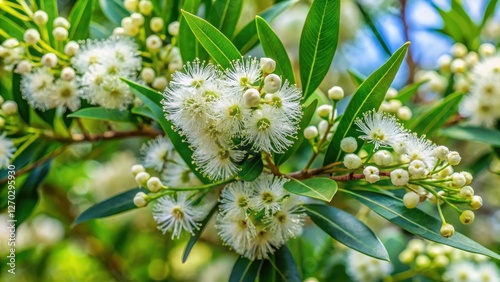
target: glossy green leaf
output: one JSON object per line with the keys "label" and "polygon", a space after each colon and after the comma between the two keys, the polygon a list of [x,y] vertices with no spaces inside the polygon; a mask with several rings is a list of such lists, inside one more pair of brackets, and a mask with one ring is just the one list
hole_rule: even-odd
{"label": "glossy green leaf", "polygon": [[485,255],[496,259],[500,259],[500,255],[491,251],[465,236],[457,232],[449,238],[445,238],[440,235],[440,229],[442,225],[440,220],[426,213],[419,209],[409,209],[405,207],[403,201],[396,197],[384,194],[381,194],[369,191],[362,191],[358,190],[354,191],[343,190],[343,192],[351,196],[360,202],[367,206],[378,214],[407,231],[411,233],[431,241],[451,246],[469,252]]}
{"label": "glossy green leaf", "polygon": [[360,135],[353,123],[357,118],[361,118],[364,113],[373,109],[378,109],[383,101],[386,93],[395,77],[408,49],[409,43],[406,43],[391,56],[386,63],[370,75],[359,87],[351,99],[343,115],[335,132],[332,140],[326,152],[324,163],[325,166],[341,159],[342,152],[340,149],[340,141],[344,138],[348,136],[356,137]]}
{"label": "glossy green leaf", "polygon": [[402,102],[403,104],[410,100],[413,97],[420,87],[422,85],[428,82],[429,81],[425,80],[420,82],[411,84],[406,86],[400,90],[399,89],[398,95],[393,99],[396,99]]}
{"label": "glossy green leaf", "polygon": [[276,251],[274,255],[275,259],[275,263],[277,268],[276,271],[279,271],[280,275],[283,281],[294,282],[301,282],[302,280],[299,273],[296,262],[295,262],[293,257],[290,251],[286,245],[283,245],[280,249]]}
{"label": "glossy green leaf", "polygon": [[[240,30],[232,40],[234,44],[241,54],[245,54],[252,49],[258,44],[259,40],[257,33],[256,25],[255,20],[253,20]],[[297,2],[297,0],[289,0],[277,3],[260,13],[259,16],[263,18],[266,22],[270,22],[280,14],[286,9],[293,4]]]}
{"label": "glossy green leaf", "polygon": [[134,114],[142,116],[147,117],[153,120],[156,120],[156,118],[152,111],[146,106],[142,105],[140,106],[138,106],[131,109],[131,113]]}
{"label": "glossy green leaf", "polygon": [[229,282],[254,282],[258,275],[260,269],[264,261],[262,260],[256,260],[252,261],[240,256],[235,263],[232,270],[229,278]]}
{"label": "glossy green leaf", "polygon": [[149,193],[149,191],[145,189],[141,188],[134,188],[136,189],[129,190],[114,196],[92,206],[80,214],[75,220],[72,225],[74,226],[83,222],[94,219],[106,217],[117,214],[137,208],[133,202],[135,195],[139,192]]}
{"label": "glossy green leaf", "polygon": [[436,104],[430,109],[413,120],[413,122],[407,127],[411,130],[420,134],[425,134],[430,136],[435,131],[448,121],[448,119],[454,115],[457,112],[459,104],[463,96],[463,93],[454,93],[444,98],[443,100]]}
{"label": "glossy green leaf", "polygon": [[480,26],[478,28],[479,33],[489,19],[494,15],[496,9],[497,3],[498,5],[498,0],[489,0],[484,12]]}
{"label": "glossy green leaf", "polygon": [[204,48],[214,60],[216,62],[224,68],[228,68],[231,67],[231,61],[241,59],[241,54],[226,36],[205,20],[185,11],[182,11],[183,16],[193,33]]}
{"label": "glossy green leaf", "polygon": [[344,211],[327,205],[312,204],[308,204],[303,206],[306,212],[314,223],[333,238],[350,248],[375,258],[383,260],[389,261],[389,256],[387,251],[381,242],[372,231],[372,230],[354,216]]}
{"label": "glossy green leaf", "polygon": [[291,84],[295,84],[295,79],[292,65],[289,58],[286,50],[281,41],[276,34],[269,25],[262,17],[256,16],[255,20],[256,22],[259,39],[262,47],[267,58],[271,58],[276,61],[276,66],[275,73],[283,76],[283,78],[288,80]]}
{"label": "glossy green leaf", "polygon": [[301,120],[299,124],[299,129],[297,134],[297,138],[291,148],[290,148],[283,154],[276,154],[274,158],[275,164],[279,166],[282,164],[293,155],[297,152],[304,139],[303,133],[304,129],[308,126],[315,112],[319,100],[315,100],[303,110],[304,113]]}
{"label": "glossy green leaf", "polygon": [[359,2],[355,1],[364,20],[366,24],[370,29],[382,48],[387,55],[391,55],[391,51],[386,41],[377,27],[376,23],[371,14],[370,11],[366,11],[364,6]]}
{"label": "glossy green leaf", "polygon": [[[192,32],[183,15],[180,16],[179,23],[180,23],[179,30],[178,40],[179,48],[183,62],[193,62],[196,58],[200,58],[203,51],[203,48],[197,40],[193,32]],[[196,14],[200,5],[201,0],[186,0],[182,6],[183,10],[191,13]]]}
{"label": "glossy green leaf", "polygon": [[112,121],[119,122],[133,122],[135,120],[129,111],[125,110],[111,109],[99,107],[91,107],[87,108],[84,108],[70,114],[67,116],[74,118],[74,117],[91,119],[102,120]]}
{"label": "glossy green leaf", "polygon": [[68,19],[71,25],[69,31],[69,39],[74,40],[80,40],[87,39],[89,34],[90,28],[90,24],[93,13],[94,6],[95,0],[80,0],[76,2],[76,3],[70,13]]}
{"label": "glossy green leaf", "polygon": [[207,225],[208,222],[212,217],[217,210],[218,208],[218,204],[216,204],[210,211],[203,221],[202,221],[200,227],[199,225],[199,229],[195,230],[193,235],[190,238],[187,244],[183,254],[182,262],[185,263],[192,249],[197,241],[200,237],[204,230]]}
{"label": "glossy green leaf", "polygon": [[443,136],[444,136],[459,140],[480,142],[488,144],[495,146],[500,146],[500,131],[483,127],[467,126],[454,126],[450,127],[441,129],[438,133]]}
{"label": "glossy green leaf", "polygon": [[353,71],[348,71],[349,75],[350,76],[352,80],[355,84],[357,86],[361,85],[365,79],[360,74],[356,73]]}
{"label": "glossy green leaf", "polygon": [[193,153],[188,144],[173,128],[172,122],[165,118],[161,105],[162,95],[150,88],[140,85],[135,82],[125,79],[122,80],[127,83],[136,96],[150,109],[156,122],[158,122],[172,143],[176,150],[196,176],[204,183],[209,183],[210,181],[201,174],[196,168],[192,160],[192,155]]}
{"label": "glossy green leaf", "polygon": [[123,1],[117,0],[99,0],[99,2],[101,9],[103,13],[110,21],[116,25],[120,25],[122,19],[128,16],[130,16],[130,12],[127,11],[124,6]]}
{"label": "glossy green leaf", "polygon": [[3,37],[4,39],[11,38],[15,38],[20,41],[22,41],[24,36],[24,29],[4,15],[0,14],[0,22],[2,23],[0,27],[0,37]]}
{"label": "glossy green leaf", "polygon": [[333,180],[329,178],[323,177],[316,177],[303,180],[292,179],[284,184],[284,188],[288,191],[295,194],[312,198],[318,199],[323,201],[330,202],[337,191],[337,183]]}
{"label": "glossy green leaf", "polygon": [[92,22],[90,26],[90,38],[97,39],[104,39],[109,37],[112,33],[112,32],[102,25],[98,24],[99,23]]}
{"label": "glossy green leaf", "polygon": [[312,94],[320,84],[326,75],[332,62],[338,43],[340,20],[340,0],[315,0],[312,3],[304,24],[300,40],[299,49],[300,76],[301,78],[304,100]]}
{"label": "glossy green leaf", "polygon": [[216,0],[212,5],[209,13],[208,20],[211,24],[224,34],[226,37],[231,38],[237,25],[238,21],[240,17],[243,6],[243,0]]}
{"label": "glossy green leaf", "polygon": [[238,174],[238,177],[242,180],[249,182],[253,181],[262,173],[264,166],[263,164],[261,155],[255,155],[245,161],[241,168],[241,170]]}

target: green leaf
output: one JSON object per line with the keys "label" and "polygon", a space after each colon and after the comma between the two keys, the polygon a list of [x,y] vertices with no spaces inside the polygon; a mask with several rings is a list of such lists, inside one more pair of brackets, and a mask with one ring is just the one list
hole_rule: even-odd
{"label": "green leaf", "polygon": [[375,37],[380,44],[382,48],[387,55],[391,55],[391,51],[388,45],[382,35],[379,31],[376,25],[375,21],[372,17],[370,13],[366,11],[362,4],[357,1],[355,1],[355,2],[361,13],[366,24],[370,29],[375,36]]}
{"label": "green leaf", "polygon": [[212,217],[217,210],[218,208],[218,204],[215,204],[203,221],[202,221],[200,227],[199,225],[199,229],[195,230],[194,233],[189,240],[183,254],[182,263],[185,263],[192,249],[197,241],[200,237],[204,230],[208,222]]}
{"label": "green leaf", "polygon": [[[202,59],[201,53],[204,51],[200,44],[197,40],[193,32],[192,32],[183,15],[180,16],[179,23],[180,22],[178,39],[179,43],[179,49],[181,53],[182,60],[185,62],[192,62],[197,58]],[[183,10],[191,13],[196,14],[198,10],[201,0],[186,0],[183,5]]]}
{"label": "green leaf", "polygon": [[399,89],[398,95],[393,99],[396,99],[402,102],[403,104],[410,100],[413,96],[418,90],[420,86],[428,82],[429,81],[425,80],[420,82],[411,84],[406,86],[400,90]]}
{"label": "green leaf", "polygon": [[240,256],[235,263],[232,270],[230,275],[229,282],[254,282],[256,279],[260,269],[264,261],[265,260],[257,260],[251,261],[246,258]]}
{"label": "green leaf", "polygon": [[242,11],[243,4],[243,0],[216,0],[212,5],[209,14],[208,21],[226,36],[230,39],[232,37]]}
{"label": "green leaf", "polygon": [[277,269],[276,270],[280,272],[284,277],[283,281],[294,282],[301,282],[302,280],[300,276],[299,272],[297,268],[297,265],[290,251],[286,245],[283,245],[280,249],[276,251],[274,255],[275,257],[275,261]]}
{"label": "green leaf", "polygon": [[238,174],[238,177],[242,180],[249,182],[253,181],[262,173],[263,169],[263,164],[261,155],[255,155],[245,161],[241,168],[241,170]]}
{"label": "green leaf", "polygon": [[194,174],[204,183],[208,183],[211,182],[197,170],[192,158],[193,153],[188,144],[173,128],[172,122],[165,118],[161,105],[162,95],[150,88],[140,85],[135,82],[125,79],[121,79],[128,84],[134,93],[151,111],[155,120],[162,128],[172,143],[174,147]]}
{"label": "green leaf", "polygon": [[300,40],[299,51],[300,74],[302,85],[304,100],[316,90],[326,75],[330,67],[337,47],[339,34],[340,8],[340,0],[315,0],[312,3],[304,24]]}
{"label": "green leaf", "polygon": [[135,195],[139,192],[149,193],[149,191],[145,189],[141,188],[134,188],[136,189],[129,190],[114,196],[94,205],[83,212],[76,218],[72,225],[74,226],[83,222],[94,219],[101,218],[113,215],[127,211],[137,208],[133,202]]}
{"label": "green leaf", "polygon": [[478,28],[478,32],[480,32],[490,17],[494,15],[496,9],[497,3],[498,5],[498,0],[491,0],[487,2],[489,3],[485,9],[480,26]]}
{"label": "green leaf", "polygon": [[449,118],[457,112],[459,104],[463,96],[462,93],[457,92],[446,97],[429,110],[424,113],[419,115],[408,127],[411,130],[420,134],[425,134],[430,136],[434,131],[438,129],[447,122]]}
{"label": "green leaf", "polygon": [[325,166],[341,159],[342,152],[340,149],[340,143],[342,139],[348,136],[356,137],[361,135],[353,125],[356,118],[361,118],[364,113],[373,109],[378,109],[383,101],[386,93],[395,77],[408,49],[409,43],[406,43],[391,56],[386,63],[370,75],[359,87],[347,106],[343,115],[335,132],[332,140],[326,152],[324,163]]}
{"label": "green leaf", "polygon": [[361,85],[365,79],[359,74],[353,71],[348,70],[348,73],[352,80],[356,85],[357,86]]}
{"label": "green leaf", "polygon": [[25,30],[17,24],[5,16],[1,14],[0,15],[0,21],[2,24],[0,27],[0,36],[4,38],[4,39],[11,38],[15,38],[20,41],[23,41],[24,33]]}
{"label": "green leaf", "polygon": [[291,84],[295,84],[295,80],[294,75],[293,68],[289,58],[286,50],[281,41],[276,34],[269,25],[262,17],[256,16],[255,20],[260,41],[265,54],[269,58],[271,58],[276,61],[276,68],[275,73],[279,75],[283,75],[284,79],[287,79]]}
{"label": "green leaf", "polygon": [[343,190],[344,193],[348,194],[374,211],[378,214],[407,231],[411,233],[437,243],[445,244],[465,251],[485,255],[500,260],[500,256],[465,236],[457,232],[449,238],[445,238],[440,235],[440,229],[442,224],[440,220],[426,213],[419,209],[409,209],[405,207],[402,200],[393,196],[367,191],[362,191],[358,190],[354,191]]}
{"label": "green leaf", "polygon": [[337,190],[337,183],[333,180],[329,178],[323,177],[316,177],[303,180],[292,179],[288,182],[284,184],[284,188],[288,191],[295,194],[312,198],[318,199],[323,201],[330,202],[335,194]]}
{"label": "green leaf", "polygon": [[21,75],[17,73],[12,73],[12,92],[14,99],[18,106],[18,111],[21,117],[26,124],[30,124],[30,108],[26,100],[22,97],[21,88]]}
{"label": "green leaf", "polygon": [[441,129],[438,133],[440,135],[448,137],[459,140],[480,142],[488,144],[495,146],[500,146],[500,131],[493,129],[486,128],[482,127],[468,126],[453,126],[447,128]]}
{"label": "green leaf", "polygon": [[372,231],[372,230],[354,216],[344,211],[327,205],[311,204],[303,205],[306,212],[314,223],[333,238],[350,248],[375,258],[388,261],[390,260],[388,253],[384,246]]}
{"label": "green leaf", "polygon": [[288,159],[298,150],[304,139],[303,133],[304,129],[308,126],[311,120],[314,115],[318,102],[318,100],[314,100],[311,104],[304,109],[304,113],[301,120],[299,124],[299,128],[297,138],[291,148],[290,148],[283,154],[275,154],[274,160],[276,165],[280,165],[284,163]]}
{"label": "green leaf", "polygon": [[[39,1],[39,8],[47,13],[48,17],[48,20],[46,24],[46,27],[48,31],[52,31],[54,27],[53,28],[53,23],[54,19],[58,17],[58,11],[57,0],[42,0],[44,1]],[[48,32],[49,37],[53,47],[54,45],[55,47],[56,41],[52,33],[53,32]]]}
{"label": "green leaf", "polygon": [[99,0],[99,2],[101,9],[103,13],[110,21],[116,25],[120,25],[122,19],[128,16],[130,16],[130,12],[128,12],[125,8],[123,4],[123,1],[115,0]]}
{"label": "green leaf", "polygon": [[231,41],[213,26],[205,20],[185,11],[182,11],[183,16],[193,33],[204,48],[214,60],[216,62],[224,68],[228,68],[231,67],[231,61],[241,59],[241,55]]}
{"label": "green leaf", "polygon": [[91,107],[87,108],[84,108],[72,113],[67,116],[70,117],[75,117],[91,119],[102,120],[112,121],[119,122],[134,122],[135,120],[133,116],[131,115],[129,111],[116,109],[111,109],[99,107]]}
{"label": "green leaf", "polygon": [[108,38],[111,34],[113,32],[111,32],[104,27],[104,26],[94,22],[92,22],[90,26],[90,38],[97,39],[103,39]]}
{"label": "green leaf", "polygon": [[[245,54],[252,49],[258,44],[259,40],[257,33],[256,22],[253,20],[240,30],[232,40],[236,47],[240,52],[241,54]],[[297,0],[289,0],[277,3],[260,13],[259,16],[263,18],[265,21],[270,22],[280,14],[286,9],[293,4],[297,2]]]}
{"label": "green leaf", "polygon": [[69,39],[74,40],[80,40],[87,39],[89,34],[90,28],[90,24],[93,13],[94,6],[95,0],[78,0],[69,15],[68,19],[71,25],[69,31]]}

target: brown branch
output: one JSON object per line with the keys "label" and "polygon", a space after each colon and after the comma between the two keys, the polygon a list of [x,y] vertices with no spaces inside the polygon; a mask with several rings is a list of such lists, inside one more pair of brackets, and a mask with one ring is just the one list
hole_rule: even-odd
{"label": "brown branch", "polygon": [[265,159],[269,167],[269,168],[273,174],[277,176],[281,176],[282,174],[280,172],[278,167],[276,166],[271,158],[271,157],[268,153],[264,152]]}

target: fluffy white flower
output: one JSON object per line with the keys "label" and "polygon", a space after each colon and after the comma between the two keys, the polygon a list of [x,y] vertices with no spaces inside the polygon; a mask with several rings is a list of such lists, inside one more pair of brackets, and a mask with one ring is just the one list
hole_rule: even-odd
{"label": "fluffy white flower", "polygon": [[54,85],[54,92],[52,93],[55,106],[67,107],[72,111],[76,111],[80,106],[80,98],[78,89],[78,85],[75,80],[68,81],[61,79],[57,79]]}
{"label": "fluffy white flower", "polygon": [[232,67],[226,71],[227,80],[224,81],[224,84],[228,87],[243,91],[252,86],[256,85],[260,81],[261,77],[261,71],[259,61],[255,58],[248,57],[240,60],[234,61],[231,64]]}
{"label": "fluffy white flower", "polygon": [[275,234],[270,230],[262,226],[256,226],[256,235],[250,239],[249,244],[249,248],[246,249],[243,255],[244,256],[252,260],[257,259],[259,260],[268,258],[269,254],[274,253],[275,249],[281,245],[280,242],[279,236],[275,236]]}
{"label": "fluffy white flower", "polygon": [[370,111],[365,113],[363,119],[357,119],[355,122],[356,124],[364,135],[361,135],[360,138],[374,144],[376,149],[381,146],[390,147],[398,141],[405,138],[406,134],[401,125],[397,122],[393,116],[388,115],[381,112]]}
{"label": "fluffy white flower", "polygon": [[[82,86],[83,97],[87,99],[92,105],[99,105],[106,108],[124,109],[133,102],[134,96],[127,84],[121,80],[119,76],[109,75],[104,74],[97,68],[90,68],[93,70],[86,73],[81,82]],[[86,83],[90,81],[92,84]]]}
{"label": "fluffy white flower", "polygon": [[302,227],[304,223],[306,215],[300,205],[301,201],[300,197],[294,195],[290,195],[283,203],[281,209],[275,213],[271,216],[265,218],[264,221],[271,232],[279,239],[281,244],[285,244],[289,239],[294,237],[298,235],[302,232]]}
{"label": "fluffy white flower", "polygon": [[159,172],[165,168],[167,162],[174,152],[173,146],[168,138],[163,136],[159,136],[149,141],[141,147],[141,152],[143,156],[143,163],[145,167],[152,168]]}
{"label": "fluffy white flower", "polygon": [[226,186],[221,195],[220,201],[221,203],[220,208],[221,214],[222,214],[229,218],[243,218],[247,217],[247,211],[250,207],[250,202],[251,192],[248,182],[238,181],[239,182],[234,182]]}
{"label": "fluffy white flower", "polygon": [[222,240],[225,245],[228,245],[235,250],[238,254],[244,254],[249,248],[251,239],[256,235],[255,227],[253,223],[250,218],[241,217],[239,218],[233,218],[219,214],[215,225]]}
{"label": "fluffy white flower", "polygon": [[170,187],[189,187],[202,185],[202,183],[187,165],[177,152],[173,151],[169,158],[168,163],[166,167],[162,172],[161,177],[162,182],[166,185]]}
{"label": "fluffy white flower", "polygon": [[460,261],[450,265],[446,270],[443,275],[444,281],[455,282],[472,282],[481,281],[479,276],[475,264],[469,261]]}
{"label": "fluffy white flower", "polygon": [[48,68],[43,67],[36,69],[32,72],[23,76],[21,83],[21,91],[23,96],[28,102],[31,106],[42,111],[54,108],[56,104],[55,98],[53,94],[54,92],[54,82],[55,78]]}
{"label": "fluffy white flower", "polygon": [[281,203],[286,194],[285,189],[284,191],[283,186],[288,180],[284,178],[275,177],[269,174],[261,174],[255,181],[251,183],[251,189],[255,191],[255,193],[250,199],[250,203],[253,209],[258,212],[264,209],[266,214],[273,214],[281,209]]}
{"label": "fluffy white flower", "polygon": [[406,151],[404,155],[406,157],[411,161],[414,160],[420,160],[424,162],[428,168],[432,169],[434,166],[437,160],[434,154],[434,149],[436,146],[424,136],[419,137],[415,134],[408,134],[405,142],[406,146],[405,147]]}
{"label": "fluffy white flower", "polygon": [[218,180],[227,179],[236,174],[240,169],[235,163],[242,161],[245,155],[245,151],[238,150],[228,147],[220,147],[215,150],[209,150],[197,149],[194,151],[193,158],[195,162],[202,171],[205,174],[211,179]]}
{"label": "fluffy white flower", "polygon": [[297,121],[301,119],[302,113],[302,109],[300,101],[301,101],[302,97],[300,90],[295,87],[294,85],[290,85],[288,81],[285,81],[280,90],[276,92],[272,95],[271,102],[270,104],[276,108],[281,110],[283,114],[289,119],[293,121]]}
{"label": "fluffy white flower", "polygon": [[167,195],[159,199],[153,210],[153,217],[158,225],[158,229],[164,233],[168,232],[172,232],[172,240],[175,237],[179,238],[183,229],[190,233],[193,234],[195,230],[199,228],[199,221],[203,220],[205,215],[203,210],[198,206],[194,206],[192,201],[189,198],[189,192],[179,192],[174,195]]}
{"label": "fluffy white flower", "polygon": [[215,66],[210,63],[200,62],[198,59],[193,62],[188,62],[184,68],[184,72],[180,72],[178,71],[173,74],[171,82],[172,86],[177,86],[191,88],[200,88],[215,83],[220,76],[220,72],[216,68]]}
{"label": "fluffy white flower", "polygon": [[5,168],[10,164],[10,160],[13,156],[13,155],[16,150],[16,149],[12,140],[6,137],[6,133],[5,132],[0,135],[0,169]]}

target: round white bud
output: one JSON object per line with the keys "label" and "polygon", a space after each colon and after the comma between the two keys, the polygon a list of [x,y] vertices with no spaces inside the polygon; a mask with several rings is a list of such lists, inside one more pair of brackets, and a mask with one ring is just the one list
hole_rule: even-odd
{"label": "round white bud", "polygon": [[72,81],[74,79],[76,74],[74,69],[71,67],[67,67],[63,68],[60,75],[63,80],[68,81]]}
{"label": "round white bud", "polygon": [[444,224],[443,224],[440,230],[440,233],[443,237],[448,238],[452,236],[454,234],[455,230],[453,226],[453,225],[446,223]]}
{"label": "round white bud", "polygon": [[180,23],[178,21],[174,21],[168,25],[168,33],[174,37],[178,35],[179,31]]}
{"label": "round white bud", "polygon": [[460,190],[459,195],[461,198],[470,199],[474,196],[474,189],[470,186],[463,186]]}
{"label": "round white bud", "polygon": [[403,169],[394,169],[390,174],[391,181],[393,185],[398,186],[404,186],[408,184],[409,180],[409,172]]}
{"label": "round white bud", "polygon": [[138,13],[132,13],[130,16],[130,17],[132,20],[132,24],[138,27],[142,26],[144,23],[144,16],[142,14]]}
{"label": "round white bud", "polygon": [[152,87],[157,90],[162,91],[167,87],[168,83],[167,79],[165,77],[161,76],[157,77],[155,77],[152,83]]}
{"label": "round white bud", "polygon": [[41,10],[37,10],[39,11],[34,12],[33,16],[33,20],[36,25],[39,26],[44,26],[48,21],[48,15],[45,11]]}
{"label": "round white bud", "polygon": [[460,43],[456,43],[452,46],[451,51],[452,55],[455,57],[463,57],[467,54],[468,50],[466,46],[464,44]]}
{"label": "round white bud", "polygon": [[260,102],[260,95],[259,91],[253,88],[249,88],[244,92],[243,97],[245,104],[248,107],[255,107],[259,106]]}
{"label": "round white bud", "polygon": [[455,166],[459,164],[461,160],[461,158],[458,152],[454,151],[450,151],[447,156],[447,160],[450,165]]}
{"label": "round white bud", "polygon": [[328,97],[333,100],[336,101],[341,100],[344,96],[344,91],[342,87],[338,86],[332,86],[328,91]]}
{"label": "round white bud", "polygon": [[62,27],[57,27],[53,29],[52,33],[54,37],[57,41],[63,41],[67,39],[68,37],[68,30]]}
{"label": "round white bud", "polygon": [[358,145],[355,138],[353,137],[346,137],[341,140],[340,145],[341,150],[347,153],[351,153],[355,152],[358,146]]}
{"label": "round white bud", "polygon": [[363,173],[367,181],[373,184],[374,183],[380,180],[379,171],[379,170],[377,167],[373,166],[368,166],[364,168]]}
{"label": "round white bud", "polygon": [[452,57],[451,56],[447,54],[444,54],[439,57],[437,62],[440,69],[440,70],[444,71],[448,71],[450,70],[450,66],[452,61]]}
{"label": "round white bud", "polygon": [[145,207],[148,203],[148,199],[149,197],[143,192],[139,192],[134,196],[133,201],[134,205],[138,207]]}
{"label": "round white bud", "polygon": [[139,27],[138,27],[134,25],[131,26],[126,28],[123,28],[124,32],[124,35],[132,36],[136,36],[139,32],[140,31]]}
{"label": "round white bud", "polygon": [[147,83],[152,83],[155,78],[156,75],[154,69],[153,69],[149,67],[144,67],[146,68],[143,68],[140,74],[141,78]]}
{"label": "round white bud", "polygon": [[13,38],[9,38],[3,42],[2,45],[3,46],[7,48],[11,49],[19,45],[19,41],[17,39]]}
{"label": "round white bud", "polygon": [[483,201],[481,197],[476,195],[471,198],[470,207],[475,210],[476,210],[482,207],[483,203]]}
{"label": "round white bud", "polygon": [[164,21],[162,18],[158,17],[153,17],[150,21],[150,29],[154,32],[161,32],[164,27]]}
{"label": "round white bud", "polygon": [[264,82],[263,91],[267,93],[274,93],[280,89],[281,87],[281,79],[278,75],[274,74],[269,74],[265,77]]}
{"label": "round white bud", "polygon": [[472,67],[473,66],[479,61],[479,57],[477,53],[472,51],[471,50],[464,58],[464,59],[468,67]]}
{"label": "round white bud", "polygon": [[446,160],[449,153],[449,149],[445,146],[436,146],[433,151],[433,155],[437,158],[442,161]]}
{"label": "round white bud", "polygon": [[16,102],[14,101],[9,100],[2,103],[1,108],[3,112],[7,115],[12,115],[17,114],[18,110],[18,106]]}
{"label": "round white bud", "polygon": [[397,109],[397,117],[402,120],[407,121],[411,119],[412,117],[412,112],[410,108],[406,106],[402,106]]}
{"label": "round white bud", "polygon": [[316,112],[319,117],[327,119],[331,114],[333,110],[333,107],[330,105],[322,105],[317,108]]}
{"label": "round white bud", "polygon": [[478,50],[479,54],[483,57],[487,57],[492,55],[495,54],[496,50],[496,46],[490,43],[484,43],[482,44],[481,44]]}
{"label": "round white bud", "polygon": [[153,34],[153,35],[148,36],[148,37],[146,40],[146,46],[149,51],[153,53],[156,53],[161,50],[159,49],[163,46],[162,41],[158,35]]}
{"label": "round white bud", "polygon": [[461,188],[462,187],[466,184],[466,180],[465,178],[462,174],[458,173],[454,173],[451,175],[452,181],[452,185],[455,187]]}
{"label": "round white bud", "polygon": [[373,156],[373,161],[379,166],[389,166],[392,162],[393,160],[392,155],[389,151],[385,150],[378,150]]}
{"label": "round white bud", "polygon": [[68,20],[66,18],[62,17],[58,17],[54,19],[53,24],[54,28],[58,27],[62,27],[68,30],[70,28],[70,24]]}
{"label": "round white bud", "polygon": [[459,218],[462,224],[467,225],[471,224],[474,220],[475,219],[475,215],[473,211],[469,210],[464,210],[461,214]]}
{"label": "round white bud", "polygon": [[140,172],[135,175],[135,179],[138,185],[141,186],[145,186],[150,177],[150,174],[146,172]]}
{"label": "round white bud", "polygon": [[126,33],[124,28],[121,27],[117,27],[113,29],[112,35],[115,36],[124,36]]}
{"label": "round white bud", "polygon": [[43,65],[49,67],[49,68],[53,68],[57,66],[58,60],[57,56],[53,53],[47,53],[42,56],[41,61]]}
{"label": "round white bud", "polygon": [[425,163],[420,160],[413,160],[410,164],[408,168],[408,171],[413,178],[421,178],[427,175],[428,171],[427,171]]}
{"label": "round white bud", "polygon": [[328,128],[329,124],[326,120],[321,120],[318,125],[318,129],[319,133],[321,136],[325,135],[326,132]]}
{"label": "round white bud", "polygon": [[141,165],[140,164],[136,164],[131,167],[131,172],[135,177],[138,173],[142,172],[145,172],[145,168]]}
{"label": "round white bud", "polygon": [[273,59],[264,57],[260,59],[260,67],[263,72],[268,74],[274,72],[274,71],[276,67],[276,63]]}
{"label": "round white bud", "polygon": [[390,104],[391,112],[397,112],[397,111],[401,106],[402,108],[402,102],[399,100],[395,99],[391,99],[389,102]]}
{"label": "round white bud", "polygon": [[132,12],[136,11],[138,6],[138,0],[125,0],[124,2],[124,6],[127,11]]}
{"label": "round white bud", "polygon": [[423,255],[418,255],[415,259],[415,265],[417,269],[426,269],[431,265],[431,261],[429,257],[425,255],[421,254]]}
{"label": "round white bud", "polygon": [[313,125],[310,125],[304,129],[304,137],[308,140],[310,140],[316,138],[319,134],[317,127]]}
{"label": "round white bud", "polygon": [[125,29],[133,27],[135,27],[135,25],[134,25],[131,17],[124,17],[121,21],[121,27],[123,27]]}
{"label": "round white bud", "polygon": [[344,162],[343,163],[346,168],[351,169],[356,169],[362,166],[362,161],[359,156],[358,156],[355,154],[346,154],[344,158]]}
{"label": "round white bud", "polygon": [[40,40],[40,36],[39,32],[35,29],[30,28],[32,29],[27,29],[24,34],[24,41],[29,45],[35,45]]}
{"label": "round white bud", "polygon": [[73,41],[69,41],[65,46],[64,49],[64,53],[69,56],[73,56],[77,54],[79,51],[79,45],[77,42]]}
{"label": "round white bud", "polygon": [[405,249],[400,253],[398,257],[401,262],[405,264],[409,264],[413,262],[415,257],[413,252],[410,250]]}
{"label": "round white bud", "polygon": [[407,192],[403,197],[403,201],[406,208],[411,209],[416,208],[420,202],[420,195],[412,191],[411,192]]}
{"label": "round white bud", "polygon": [[139,3],[139,10],[141,14],[145,15],[149,15],[152,13],[153,9],[153,5],[151,1],[147,0],[141,0]]}
{"label": "round white bud", "polygon": [[394,99],[398,94],[398,91],[394,88],[390,87],[387,91],[385,97],[386,100]]}
{"label": "round white bud", "polygon": [[158,177],[151,177],[147,182],[147,187],[151,192],[155,193],[159,191],[164,186]]}
{"label": "round white bud", "polygon": [[31,72],[32,66],[30,61],[26,60],[21,60],[17,65],[14,71],[16,73],[22,74],[26,74],[30,72]]}
{"label": "round white bud", "polygon": [[466,64],[464,60],[462,59],[454,59],[451,64],[450,68],[453,73],[464,73],[466,70]]}
{"label": "round white bud", "polygon": [[434,258],[433,263],[434,265],[440,268],[442,268],[446,267],[449,263],[449,258],[445,255],[439,255]]}
{"label": "round white bud", "polygon": [[466,180],[465,186],[466,185],[472,184],[471,183],[473,179],[473,178],[472,174],[466,171],[463,171],[459,173],[462,174]]}

